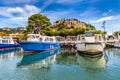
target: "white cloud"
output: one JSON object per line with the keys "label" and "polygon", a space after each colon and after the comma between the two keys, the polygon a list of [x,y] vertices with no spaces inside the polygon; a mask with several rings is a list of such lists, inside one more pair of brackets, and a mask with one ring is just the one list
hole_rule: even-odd
{"label": "white cloud", "polygon": [[105,21],[103,20],[108,21],[116,21],[114,20],[119,21],[120,21],[120,15],[115,15],[111,16],[105,17],[98,19],[89,21],[92,23],[97,23]]}
{"label": "white cloud", "polygon": [[105,21],[103,20],[107,21],[115,19],[114,18],[114,16],[107,16],[109,17],[99,18],[101,19],[91,21],[91,23],[97,23]]}
{"label": "white cloud", "polygon": [[120,15],[114,15],[106,17],[105,17],[94,20],[91,20],[91,24],[95,26],[97,28],[95,29],[102,30],[103,32],[103,28],[100,26],[104,25],[102,23],[105,19],[106,23],[105,26],[106,30],[108,33],[112,33],[116,31],[119,31],[120,29]]}
{"label": "white cloud", "polygon": [[7,7],[0,7],[0,15],[8,17],[9,17],[13,16],[7,11]]}
{"label": "white cloud", "polygon": [[[31,5],[27,5],[23,7],[0,7],[0,15],[5,16],[3,17],[8,17],[6,18],[0,18],[0,20],[2,24],[1,26],[0,24],[0,26],[4,27],[4,25],[8,24],[7,25],[11,24],[9,25],[15,24],[15,23],[19,25],[19,24],[23,24],[27,22],[28,17],[32,15],[33,14],[35,14],[40,13],[41,9],[40,9],[35,6]],[[18,14],[20,15],[14,15],[14,13]]]}
{"label": "white cloud", "polygon": [[29,12],[34,13],[39,13],[40,12],[40,8],[38,8],[34,6],[30,5],[26,5],[24,9]]}
{"label": "white cloud", "polygon": [[22,20],[23,22],[28,20],[27,19],[23,17],[14,17],[7,19],[10,21],[20,21],[21,22]]}
{"label": "white cloud", "polygon": [[7,27],[5,26],[12,27],[16,27],[14,26],[10,26],[13,25],[17,25],[17,27],[21,26],[22,25],[26,26],[25,23],[27,23],[27,19],[22,17],[11,17],[13,18],[3,19],[5,20],[1,19],[0,20],[1,22],[0,27]]}
{"label": "white cloud", "polygon": [[21,7],[9,8],[6,7],[7,12],[10,13],[15,13],[13,12],[18,13],[16,12],[20,13],[24,13],[24,11]]}
{"label": "white cloud", "polygon": [[28,17],[28,16],[33,14],[38,13],[41,11],[40,9],[32,5],[27,5],[24,7],[0,7],[0,15],[8,17],[15,16],[11,13],[17,13],[22,15],[23,16],[24,15]]}

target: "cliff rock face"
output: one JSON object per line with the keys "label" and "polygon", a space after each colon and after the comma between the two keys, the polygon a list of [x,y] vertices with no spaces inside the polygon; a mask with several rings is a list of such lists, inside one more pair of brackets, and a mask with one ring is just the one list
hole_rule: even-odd
{"label": "cliff rock face", "polygon": [[85,23],[81,22],[76,19],[64,19],[56,21],[53,25],[55,27],[59,27],[57,28],[62,27],[67,28],[67,29],[75,27],[73,28],[85,28],[86,27]]}

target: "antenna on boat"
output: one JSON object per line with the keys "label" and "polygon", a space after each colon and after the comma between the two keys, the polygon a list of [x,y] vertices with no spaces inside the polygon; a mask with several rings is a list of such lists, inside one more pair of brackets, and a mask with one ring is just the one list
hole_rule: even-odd
{"label": "antenna on boat", "polygon": [[106,23],[104,19],[103,23],[104,33],[106,31],[105,28],[105,23]]}
{"label": "antenna on boat", "polygon": [[102,27],[104,30],[104,39],[105,41],[105,36],[106,32],[105,27],[105,23],[106,23],[104,19]]}
{"label": "antenna on boat", "polygon": [[113,34],[113,24],[112,26],[112,36]]}

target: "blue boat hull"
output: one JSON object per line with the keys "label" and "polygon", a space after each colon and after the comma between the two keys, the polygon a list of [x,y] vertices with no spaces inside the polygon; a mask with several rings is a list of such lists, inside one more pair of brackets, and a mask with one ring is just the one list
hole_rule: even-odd
{"label": "blue boat hull", "polygon": [[20,42],[19,43],[21,47],[22,47],[25,52],[36,51],[41,51],[53,49],[60,48],[60,43],[44,42],[38,42],[26,41],[22,41]]}
{"label": "blue boat hull", "polygon": [[8,48],[15,47],[19,47],[19,44],[0,44],[0,48]]}

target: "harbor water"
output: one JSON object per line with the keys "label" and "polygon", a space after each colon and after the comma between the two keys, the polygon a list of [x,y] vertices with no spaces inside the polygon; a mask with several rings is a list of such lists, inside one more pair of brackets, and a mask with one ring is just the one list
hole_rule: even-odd
{"label": "harbor water", "polygon": [[16,49],[4,51],[0,51],[0,80],[120,80],[120,75],[119,77],[120,69],[120,49],[110,48],[106,49],[105,48],[104,52],[98,55],[85,55],[81,53],[78,53],[76,50],[72,49],[59,49],[43,52],[37,52],[33,54],[24,54],[22,51],[21,53],[21,49]]}

